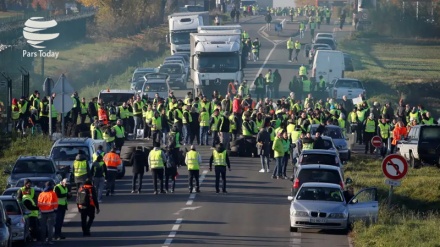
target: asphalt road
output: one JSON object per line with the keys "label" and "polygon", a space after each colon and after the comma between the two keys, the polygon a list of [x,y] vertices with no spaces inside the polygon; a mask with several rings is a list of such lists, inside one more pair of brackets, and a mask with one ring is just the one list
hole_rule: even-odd
{"label": "asphalt road", "polygon": [[[227,186],[228,194],[215,194],[213,172],[208,172],[207,166],[211,151],[208,147],[198,147],[203,159],[201,170],[201,194],[188,194],[186,167],[179,168],[179,175],[177,179],[176,192],[172,194],[153,195],[151,174],[147,173],[144,178],[144,188],[141,194],[131,194],[131,167],[127,168],[126,176],[117,182],[116,196],[104,197],[101,206],[101,213],[97,216],[91,230],[92,237],[82,237],[79,217],[75,205],[71,205],[63,231],[68,239],[56,242],[55,246],[71,247],[104,246],[243,246],[290,246],[294,247],[329,246],[349,246],[349,241],[344,233],[313,230],[304,230],[297,233],[289,233],[289,202],[287,198],[292,183],[288,180],[273,180],[270,173],[259,173],[260,163],[258,158],[245,158],[231,157],[232,171],[227,173]],[[245,72],[248,80],[253,80],[261,68],[264,73],[269,68],[279,68],[283,81],[279,89],[283,95],[288,95],[288,82],[297,71],[300,64],[306,62],[302,52],[300,62],[288,63],[287,58],[285,41],[289,35],[285,31],[290,30],[294,35],[297,24],[288,24],[284,33],[279,36],[270,32],[263,33],[264,20],[261,16],[242,25],[250,34],[252,38],[259,34],[262,46],[259,62],[251,62]],[[334,26],[322,26],[321,31],[332,31]],[[177,97],[182,97],[186,90],[176,91]],[[146,143],[130,143],[127,145],[152,145]],[[310,33],[301,42],[310,42]],[[270,163],[272,170],[274,161]]]}

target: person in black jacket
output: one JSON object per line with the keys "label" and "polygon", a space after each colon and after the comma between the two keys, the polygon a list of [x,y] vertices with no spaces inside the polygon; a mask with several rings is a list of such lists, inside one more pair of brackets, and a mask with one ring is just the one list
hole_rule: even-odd
{"label": "person in black jacket", "polygon": [[230,126],[229,113],[230,112],[226,111],[223,116],[219,118],[218,126],[217,128],[219,132],[220,141],[223,145],[226,150],[230,149],[229,148],[230,134]]}
{"label": "person in black jacket", "polygon": [[315,139],[313,145],[313,149],[325,149],[325,145],[324,141],[321,136],[321,133],[320,132],[316,132],[315,137]]}
{"label": "person in black jacket", "polygon": [[270,135],[266,128],[264,127],[265,126],[261,127],[260,132],[258,133],[256,138],[258,153],[260,155],[261,163],[261,168],[260,173],[269,172],[270,155],[271,151],[271,142]]}
{"label": "person in black jacket", "polygon": [[[141,193],[143,176],[145,172],[145,167],[147,172],[148,170],[148,162],[146,153],[143,151],[141,146],[138,146],[136,150],[133,153],[131,157],[130,162],[132,166],[132,171],[133,175],[132,182],[132,192],[130,193]],[[139,185],[137,190],[136,187],[137,180],[139,177]]]}
{"label": "person in black jacket", "polygon": [[94,121],[94,117],[96,116],[97,118],[98,114],[98,109],[96,107],[97,98],[95,96],[93,99],[92,98],[88,104],[88,110],[87,110],[89,118],[90,118],[90,122],[93,123]]}
{"label": "person in black jacket", "polygon": [[[212,171],[212,166],[214,162],[215,170],[215,183],[216,193],[218,194],[220,190],[219,191],[219,187],[220,175],[222,178],[223,184],[222,191],[223,193],[227,193],[226,188],[226,168],[227,166],[230,172],[231,170],[229,157],[222,143],[219,143],[215,150],[213,150],[213,152],[210,158],[209,165],[209,170]],[[219,156],[219,153],[221,157],[224,153],[224,160],[219,159],[218,161],[215,156]]]}
{"label": "person in black jacket", "polygon": [[93,185],[91,180],[87,179],[84,184],[83,187],[82,186],[80,190],[88,190],[89,195],[91,194],[92,196],[90,201],[89,199],[89,204],[86,206],[77,204],[79,211],[81,215],[81,222],[83,234],[83,236],[91,236],[90,231],[90,229],[93,223],[95,216],[95,211],[97,215],[98,214],[100,213],[99,203],[97,199],[97,193]]}

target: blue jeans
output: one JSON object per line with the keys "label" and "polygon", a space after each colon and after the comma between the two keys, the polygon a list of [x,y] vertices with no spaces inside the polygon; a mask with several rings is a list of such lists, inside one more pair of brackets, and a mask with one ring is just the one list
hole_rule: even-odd
{"label": "blue jeans", "polygon": [[134,121],[134,125],[133,134],[136,138],[137,133],[137,129],[143,129],[144,127],[143,120],[142,122],[142,117],[136,116],[133,117]]}
{"label": "blue jeans", "polygon": [[189,142],[191,131],[189,124],[184,124],[183,127],[183,140],[184,144],[188,144]]}
{"label": "blue jeans", "polygon": [[162,130],[162,143],[165,145],[167,145],[167,137],[168,131],[166,130]]}
{"label": "blue jeans", "polygon": [[201,126],[200,129],[200,144],[203,145],[209,145],[208,142],[208,136],[209,126]]}
{"label": "blue jeans", "polygon": [[276,162],[276,165],[274,169],[273,176],[277,176],[280,177],[282,176],[283,162],[284,157],[277,157],[275,158]]}
{"label": "blue jeans", "polygon": [[265,170],[269,170],[270,159],[268,155],[260,155],[261,165],[261,169]]}
{"label": "blue jeans", "polygon": [[273,88],[272,85],[268,85],[264,86],[266,87],[266,97],[270,99],[271,99],[272,95]]}

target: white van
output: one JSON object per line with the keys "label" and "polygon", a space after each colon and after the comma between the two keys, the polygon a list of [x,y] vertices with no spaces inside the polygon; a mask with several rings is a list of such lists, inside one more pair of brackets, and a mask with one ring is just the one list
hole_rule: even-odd
{"label": "white van", "polygon": [[319,82],[319,78],[322,74],[324,80],[327,84],[332,81],[336,78],[343,78],[344,76],[345,65],[343,52],[339,51],[329,50],[317,50],[314,59],[312,69],[312,76],[316,82]]}

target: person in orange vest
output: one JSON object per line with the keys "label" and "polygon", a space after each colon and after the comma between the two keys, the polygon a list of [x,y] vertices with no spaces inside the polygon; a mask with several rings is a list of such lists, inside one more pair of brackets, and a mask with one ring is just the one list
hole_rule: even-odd
{"label": "person in orange vest", "polygon": [[[40,218],[41,240],[43,244],[53,245],[52,239],[53,239],[54,228],[56,216],[56,211],[58,208],[58,198],[56,194],[53,190],[53,186],[52,182],[48,181],[45,185],[43,192],[39,195],[38,200],[38,204],[37,204],[39,208],[41,213]],[[47,235],[47,241],[45,240]]]}
{"label": "person in orange vest", "polygon": [[95,216],[95,211],[98,215],[100,212],[99,203],[97,198],[97,194],[96,190],[92,184],[91,180],[86,180],[84,184],[80,189],[81,200],[77,200],[77,204],[79,211],[81,215],[81,223],[83,234],[83,236],[91,236],[90,229],[93,223]]}
{"label": "person in orange vest", "polygon": [[105,155],[103,159],[104,162],[107,167],[107,189],[106,196],[112,195],[112,197],[115,193],[114,191],[115,189],[115,184],[117,173],[117,167],[122,164],[122,161],[120,157],[116,152],[116,148],[112,148],[110,152]]}
{"label": "person in orange vest", "polygon": [[404,139],[407,135],[407,130],[406,126],[404,126],[402,121],[398,121],[395,126],[393,130],[393,138],[391,148],[391,154],[394,153],[395,150],[399,140],[400,140]]}
{"label": "person in orange vest", "polygon": [[104,105],[102,104],[101,104],[99,109],[98,112],[98,117],[99,121],[105,125],[107,125],[109,123],[107,113]]}

